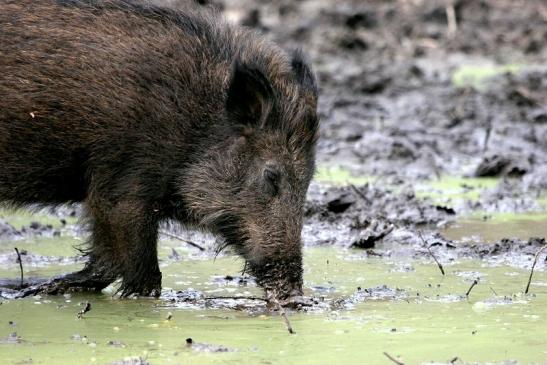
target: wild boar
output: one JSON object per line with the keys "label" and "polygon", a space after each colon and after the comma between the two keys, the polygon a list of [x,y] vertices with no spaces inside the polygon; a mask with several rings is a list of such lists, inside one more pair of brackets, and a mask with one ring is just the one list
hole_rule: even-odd
{"label": "wild boar", "polygon": [[191,9],[176,10],[133,1],[5,0],[0,3],[0,201],[14,207],[82,202],[91,227],[87,263],[81,271],[56,278],[34,289],[52,294],[75,288],[99,291],[121,277],[121,295],[159,296],[162,278],[157,257],[158,226],[165,220],[177,220],[186,226],[219,234],[243,259],[261,287],[281,300],[302,294],[302,259],[301,234],[305,196],[314,171],[315,147],[318,135],[317,88],[314,74],[300,51],[285,52],[255,32],[226,23],[210,10]]}

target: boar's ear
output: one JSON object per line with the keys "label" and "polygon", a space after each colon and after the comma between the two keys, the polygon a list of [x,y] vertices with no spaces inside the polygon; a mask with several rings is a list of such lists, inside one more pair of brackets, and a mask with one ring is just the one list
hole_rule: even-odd
{"label": "boar's ear", "polygon": [[292,52],[291,62],[291,66],[294,73],[297,81],[303,88],[305,90],[310,93],[316,98],[318,93],[316,79],[314,74],[308,62],[306,57],[300,49],[297,49]]}
{"label": "boar's ear", "polygon": [[232,71],[226,104],[226,108],[229,114],[241,123],[246,124],[255,124],[262,126],[267,118],[272,107],[274,95],[272,87],[269,81],[261,71],[254,67],[246,65],[236,61],[232,67]]}

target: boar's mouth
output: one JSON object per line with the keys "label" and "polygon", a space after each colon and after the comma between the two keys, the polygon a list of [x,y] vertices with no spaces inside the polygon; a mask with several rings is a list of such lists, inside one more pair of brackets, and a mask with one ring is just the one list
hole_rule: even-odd
{"label": "boar's mouth", "polygon": [[255,244],[250,239],[243,226],[241,220],[236,217],[226,215],[218,218],[215,223],[216,230],[222,237],[224,241],[216,250],[217,254],[229,247],[232,249],[245,260],[245,271],[255,276],[258,285],[264,289],[268,300],[274,298],[283,302],[303,295],[302,286],[302,267],[301,256],[293,260],[286,258],[278,258],[264,257],[259,260],[249,258],[249,245]]}
{"label": "boar's mouth", "polygon": [[283,301],[288,300],[291,298],[303,296],[302,283],[302,268],[301,261],[297,260],[293,261],[289,260],[280,260],[273,262],[269,262],[253,268],[253,273],[257,278],[258,284],[265,289],[267,298],[271,297]]}

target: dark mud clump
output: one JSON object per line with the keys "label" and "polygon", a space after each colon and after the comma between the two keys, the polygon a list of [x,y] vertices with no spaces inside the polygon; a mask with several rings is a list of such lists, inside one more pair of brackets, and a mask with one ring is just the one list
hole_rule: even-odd
{"label": "dark mud clump", "polygon": [[[469,243],[455,242],[447,239],[440,234],[435,232],[431,232],[425,236],[425,242],[421,240],[420,233],[413,239],[409,239],[408,243],[408,247],[403,246],[402,250],[408,249],[412,257],[416,259],[432,259],[432,253],[440,261],[446,263],[452,262],[458,259],[465,258],[479,259],[492,265],[496,265],[503,264],[518,268],[529,269],[534,256],[538,250],[546,244],[545,238],[531,238],[527,240],[523,240],[512,238],[505,238],[493,243],[485,243],[479,242]],[[427,250],[426,245],[431,249]]]}
{"label": "dark mud clump", "polygon": [[[276,311],[276,308],[270,308],[267,304],[266,300],[262,298],[252,297],[242,295],[238,297],[213,297],[204,295],[202,292],[191,289],[176,291],[163,290],[161,298],[162,302],[161,307],[171,308],[169,307],[201,309],[207,308],[236,310],[247,312],[253,314],[266,313],[272,310]],[[314,296],[305,298],[300,305],[292,306],[289,310],[296,310],[306,312],[316,312],[346,309],[351,309],[356,305],[368,300],[407,300],[407,294],[403,289],[395,288],[391,288],[383,285],[381,286],[365,288],[358,287],[354,293],[346,297],[333,298],[328,296],[336,290],[336,288],[330,288],[314,287],[310,288],[314,291]]]}
{"label": "dark mud clump", "polygon": [[509,212],[513,213],[526,212],[538,212],[544,209],[538,201],[539,189],[525,187],[522,181],[511,179],[504,179],[499,182],[495,188],[485,190],[481,192],[477,201],[467,201],[467,208],[473,211],[494,212]]}
{"label": "dark mud clump", "polygon": [[16,229],[8,222],[3,219],[0,219],[0,238],[5,239],[12,239],[22,234]]}
{"label": "dark mud clump", "polygon": [[374,248],[377,242],[394,239],[399,239],[404,231],[420,225],[435,225],[452,221],[455,217],[455,211],[450,207],[438,205],[427,199],[417,197],[411,189],[403,189],[399,192],[367,184],[362,186],[330,187],[312,183],[308,196],[308,201],[306,207],[307,224],[304,230],[305,243],[309,245],[336,245],[363,248]]}
{"label": "dark mud clump", "polygon": [[397,288],[393,289],[384,285],[376,287],[363,289],[359,287],[350,297],[335,300],[330,303],[331,309],[351,309],[356,305],[365,301],[374,300],[404,300],[408,297],[404,290]]}
{"label": "dark mud clump", "polygon": [[539,249],[547,244],[545,238],[532,238],[528,240],[522,240],[505,238],[493,244],[475,244],[464,246],[462,250],[473,257],[486,258],[491,258],[494,256],[499,256],[504,255],[510,257],[516,253],[529,255],[531,258]]}
{"label": "dark mud clump", "polygon": [[182,291],[163,290],[161,297],[164,303],[160,306],[168,307],[172,307],[201,309],[205,308],[214,309],[228,309],[244,311],[253,313],[260,312],[265,312],[267,308],[265,299],[261,297],[251,297],[243,295],[235,296],[231,297],[227,296],[206,296],[203,292],[192,289],[180,290]]}

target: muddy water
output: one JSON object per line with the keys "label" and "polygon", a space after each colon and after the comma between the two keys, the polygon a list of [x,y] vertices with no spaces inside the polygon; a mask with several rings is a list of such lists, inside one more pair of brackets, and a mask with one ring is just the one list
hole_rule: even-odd
{"label": "muddy water", "polygon": [[[327,303],[343,300],[337,309],[317,309],[307,313],[291,313],[290,318],[297,334],[289,336],[279,316],[258,311],[241,311],[226,309],[207,309],[201,306],[183,305],[163,300],[116,300],[106,294],[96,295],[73,294],[69,297],[38,297],[21,300],[4,300],[0,308],[0,355],[3,364],[33,363],[38,364],[104,364],[131,356],[141,356],[153,364],[185,363],[200,364],[228,363],[239,364],[282,364],[387,363],[383,351],[408,363],[447,362],[456,357],[466,362],[481,362],[514,359],[522,363],[543,363],[547,358],[546,326],[541,325],[547,316],[547,274],[543,268],[535,274],[530,296],[521,295],[527,280],[527,270],[471,260],[445,263],[446,277],[431,261],[398,259],[394,261],[367,256],[364,252],[329,248],[311,248],[306,250],[306,291]],[[260,291],[251,284],[240,286],[223,279],[226,275],[237,275],[242,263],[229,256],[215,260],[192,257],[192,252],[167,241],[162,243],[164,286],[177,290],[193,288],[208,296],[260,295]],[[73,264],[28,268],[28,274],[45,276],[74,269]],[[81,319],[75,318],[83,301],[89,301],[93,308]],[[0,275],[18,277],[17,265],[3,266]],[[174,262],[166,257],[172,247],[177,247],[182,259]],[[480,282],[465,299],[465,294],[476,277]],[[375,299],[359,296],[365,290],[377,294]],[[186,346],[186,338],[193,338],[193,347]],[[49,242],[42,242],[45,253]],[[167,320],[169,311],[173,318]]]}

